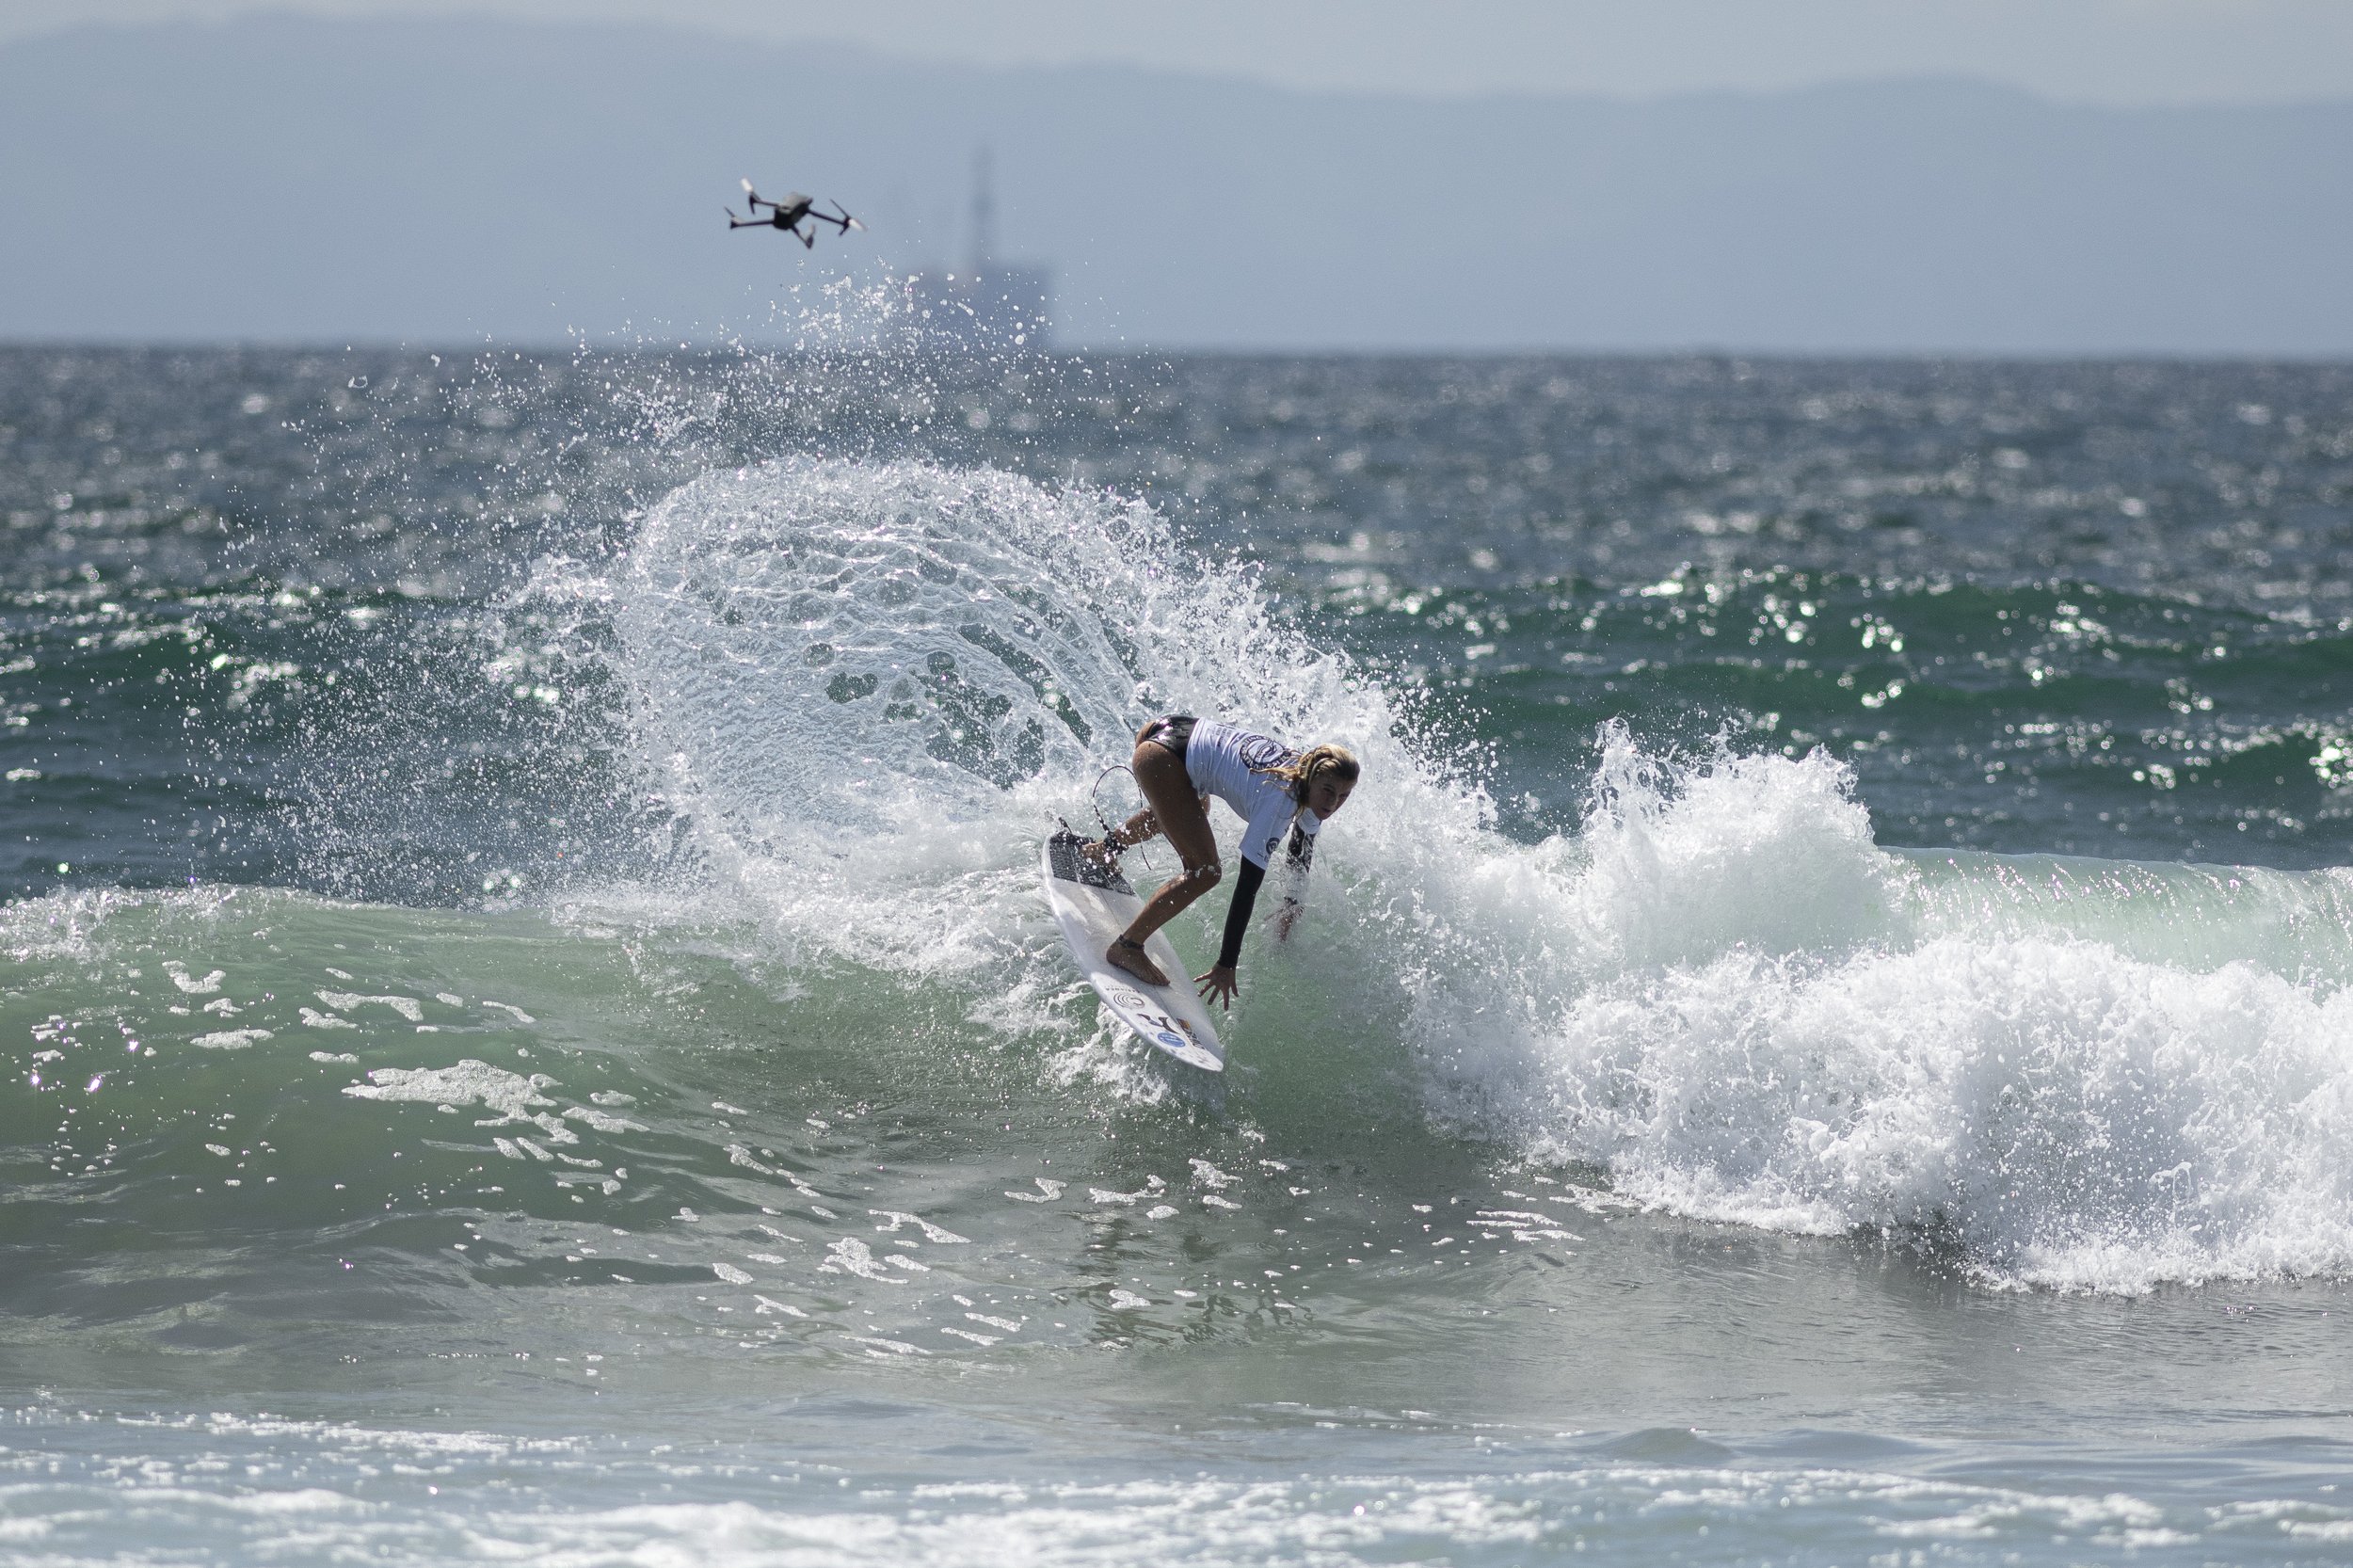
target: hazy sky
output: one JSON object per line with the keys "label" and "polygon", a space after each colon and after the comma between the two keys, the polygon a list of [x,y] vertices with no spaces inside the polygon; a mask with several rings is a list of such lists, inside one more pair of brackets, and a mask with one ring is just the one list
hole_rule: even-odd
{"label": "hazy sky", "polygon": [[417,15],[462,13],[554,20],[657,20],[777,39],[830,38],[978,63],[1117,61],[1258,78],[1296,87],[1471,93],[1512,90],[1644,95],[1704,88],[1780,88],[1862,77],[1952,72],[2008,82],[2062,100],[2112,104],[2250,102],[2353,95],[2353,0],[1206,0],[1156,4],[1111,0],[0,0],[0,40],[77,24],[222,17],[264,10]]}

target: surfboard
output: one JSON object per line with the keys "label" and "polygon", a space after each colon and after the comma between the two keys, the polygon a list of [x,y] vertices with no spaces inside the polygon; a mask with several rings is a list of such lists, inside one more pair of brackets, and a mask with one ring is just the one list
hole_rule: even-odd
{"label": "surfboard", "polygon": [[1225,1057],[1205,1003],[1195,992],[1188,971],[1163,932],[1156,932],[1144,944],[1145,952],[1173,984],[1152,987],[1108,963],[1103,954],[1111,942],[1137,917],[1143,903],[1115,866],[1099,865],[1080,852],[1084,840],[1066,829],[1048,838],[1042,852],[1046,894],[1073,958],[1105,1005],[1119,1022],[1144,1042],[1188,1064],[1210,1072],[1222,1072]]}

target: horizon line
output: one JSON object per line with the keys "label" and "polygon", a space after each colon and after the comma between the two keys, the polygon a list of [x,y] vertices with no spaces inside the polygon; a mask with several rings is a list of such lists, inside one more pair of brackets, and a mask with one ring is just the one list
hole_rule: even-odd
{"label": "horizon line", "polygon": [[627,344],[555,338],[389,338],[357,335],[342,338],[184,338],[0,337],[0,354],[33,352],[139,353],[437,354],[453,356],[490,353],[665,355],[687,354],[786,357],[872,354],[922,360],[1179,358],[1186,359],[1432,360],[1704,360],[1782,362],[1950,362],[2035,364],[2217,364],[2353,367],[2353,350],[2205,350],[2144,348],[2056,350],[1914,347],[1810,347],[1709,344],[1635,346],[1533,344],[1512,346],[1444,346],[1357,345],[1252,347],[1239,344],[1080,344],[1001,354],[924,353],[857,341],[818,349],[793,348],[780,337],[648,339]]}

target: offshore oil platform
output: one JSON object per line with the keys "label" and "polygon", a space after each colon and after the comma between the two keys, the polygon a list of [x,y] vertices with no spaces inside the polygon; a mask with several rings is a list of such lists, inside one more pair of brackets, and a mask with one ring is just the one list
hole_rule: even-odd
{"label": "offshore oil platform", "polygon": [[1053,270],[1041,263],[999,261],[996,252],[996,213],[990,152],[985,147],[975,152],[970,216],[970,248],[965,264],[955,268],[922,268],[904,278],[904,314],[898,318],[898,333],[914,347],[934,352],[1041,350],[1050,346]]}

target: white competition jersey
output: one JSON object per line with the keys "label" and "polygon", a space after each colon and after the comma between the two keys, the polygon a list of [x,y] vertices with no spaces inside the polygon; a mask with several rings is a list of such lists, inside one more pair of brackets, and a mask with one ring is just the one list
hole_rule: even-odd
{"label": "white competition jersey", "polygon": [[1321,830],[1318,817],[1294,802],[1289,783],[1255,770],[1289,764],[1298,755],[1271,738],[1213,720],[1196,720],[1186,746],[1185,760],[1189,776],[1196,791],[1222,799],[1246,821],[1241,848],[1242,858],[1266,870],[1294,819],[1301,831],[1311,839]]}

